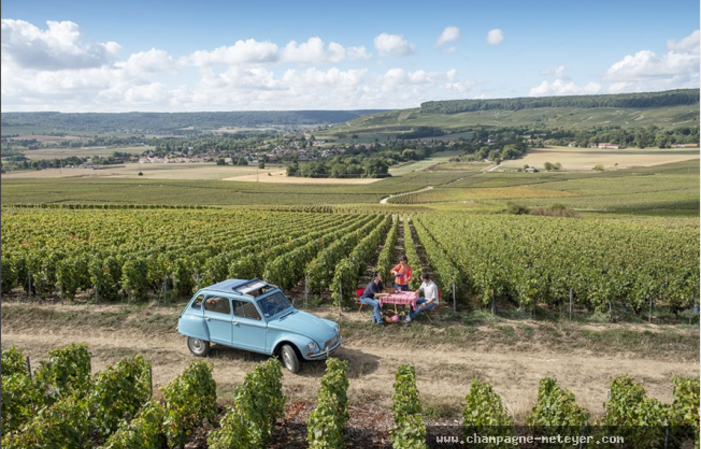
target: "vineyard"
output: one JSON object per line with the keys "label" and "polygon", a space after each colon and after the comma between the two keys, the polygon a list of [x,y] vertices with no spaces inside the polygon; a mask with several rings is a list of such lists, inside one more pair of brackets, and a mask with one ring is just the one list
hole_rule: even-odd
{"label": "vineyard", "polygon": [[[218,398],[211,365],[201,361],[193,362],[182,373],[160,389],[161,400],[154,396],[150,363],[141,356],[126,357],[96,373],[91,373],[91,356],[86,345],[74,345],[50,351],[46,360],[41,360],[38,369],[30,370],[28,360],[14,347],[2,351],[2,446],[8,448],[57,447],[118,449],[136,447],[154,449],[206,443],[209,448],[262,448],[274,443],[287,445],[286,397],[283,393],[281,365],[275,357],[260,363],[235,387],[231,398]],[[518,429],[509,410],[487,382],[473,381],[469,393],[462,402],[462,423],[444,427],[426,426],[415,369],[410,364],[397,367],[392,397],[394,426],[390,433],[393,448],[426,448],[442,441],[458,442],[450,437],[468,440],[473,447],[493,447],[529,436],[559,435],[570,440],[566,447],[579,438],[601,439],[605,434],[625,438],[626,447],[660,447],[666,441],[676,447],[699,438],[699,381],[675,377],[673,403],[665,404],[648,397],[643,387],[630,376],[613,377],[608,399],[596,417],[575,402],[574,394],[563,388],[552,378],[541,378],[536,403]],[[346,425],[349,420],[347,362],[330,357],[318,390],[316,406],[306,421],[307,444],[311,448],[344,448],[348,437]],[[218,403],[223,400],[231,403],[221,412]],[[477,436],[485,440],[471,442]]]}
{"label": "vineyard", "polygon": [[[463,214],[427,214],[415,217],[415,223],[439,278],[453,272],[452,267],[459,268],[459,276],[468,290],[475,293],[481,303],[487,307],[497,297],[507,298],[520,307],[529,310],[536,304],[556,305],[572,299],[574,305],[597,311],[630,311],[644,315],[653,304],[668,304],[674,311],[687,307],[699,298],[699,233],[691,230],[666,230],[585,220],[514,216],[479,216]],[[458,273],[446,279],[452,282]]]}
{"label": "vineyard", "polygon": [[[2,226],[2,293],[9,293],[20,287],[30,297],[111,301],[140,299],[150,294],[168,298],[167,291],[184,299],[199,288],[230,278],[262,278],[288,291],[303,283],[313,294],[320,294],[344,305],[350,302],[368,264],[376,258],[377,268],[386,274],[392,265],[398,225],[403,228],[404,251],[411,265],[431,271],[440,289],[449,292],[455,290],[460,301],[490,307],[496,299],[505,299],[527,312],[537,305],[555,306],[571,302],[575,308],[611,313],[632,312],[644,317],[652,306],[666,305],[674,312],[691,306],[699,297],[699,235],[694,230],[653,228],[640,225],[542,217],[486,216],[452,213],[397,215],[214,209],[79,210],[4,208]],[[419,244],[426,258],[424,267],[416,250]],[[418,273],[411,288],[418,287]]]}

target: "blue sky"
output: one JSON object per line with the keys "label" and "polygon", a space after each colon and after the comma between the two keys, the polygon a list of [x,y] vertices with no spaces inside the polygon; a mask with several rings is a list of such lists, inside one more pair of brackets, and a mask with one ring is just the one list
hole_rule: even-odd
{"label": "blue sky", "polygon": [[5,0],[0,5],[2,20],[2,111],[57,110],[69,112],[245,110],[266,109],[341,109],[418,107],[422,101],[446,99],[585,94],[648,91],[699,86],[699,2],[594,1],[586,2],[461,1],[287,2],[136,2],[131,0],[116,2]]}

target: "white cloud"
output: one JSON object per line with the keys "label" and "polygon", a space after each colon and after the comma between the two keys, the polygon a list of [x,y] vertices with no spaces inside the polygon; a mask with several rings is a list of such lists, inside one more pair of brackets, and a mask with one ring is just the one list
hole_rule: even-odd
{"label": "white cloud", "polygon": [[677,42],[673,39],[669,39],[667,42],[667,50],[671,51],[687,53],[699,53],[700,32],[699,30],[695,30],[688,36]]}
{"label": "white cloud", "polygon": [[266,63],[278,61],[278,45],[267,41],[263,42],[259,42],[254,39],[240,40],[231,46],[221,46],[211,51],[203,50],[199,50],[194,52],[182,60],[183,64],[190,64],[196,66],[206,66],[219,64],[226,65],[253,63]]}
{"label": "white cloud", "polygon": [[[270,42],[260,42],[253,39],[237,41],[234,45],[194,52],[179,58],[157,48],[135,52],[120,60],[118,53],[121,47],[117,43],[89,44],[84,41],[78,26],[71,22],[51,22],[48,30],[42,30],[26,22],[3,20],[1,79],[2,111],[58,110],[68,112],[185,111],[215,110],[401,108],[418,106],[422,101],[455,98],[455,93],[467,91],[473,82],[460,79],[455,69],[444,72],[398,68],[386,70],[359,68],[288,68],[280,64],[326,64],[371,57],[364,47],[346,47],[335,42],[325,43],[317,36],[300,43],[292,42],[282,47]],[[415,51],[415,47],[401,36],[379,35],[375,44],[388,55],[404,55]],[[448,52],[445,43],[440,49]],[[198,77],[190,82],[190,75]]]}
{"label": "white cloud", "polygon": [[443,52],[446,53],[450,54],[455,52],[456,50],[456,48],[454,47],[443,48]]}
{"label": "white cloud", "polygon": [[406,56],[415,53],[415,46],[399,35],[393,35],[386,33],[382,33],[374,38],[374,44],[380,55],[387,56],[389,55],[394,56]]}
{"label": "white cloud", "polygon": [[563,64],[557,68],[553,70],[554,69],[548,69],[541,72],[541,75],[549,76],[553,76],[557,79],[570,81],[568,80],[572,79],[566,74],[566,68]]}
{"label": "white cloud", "polygon": [[118,62],[114,66],[121,68],[130,75],[135,76],[140,76],[145,74],[156,73],[163,71],[170,71],[176,69],[176,63],[166,51],[153,48],[147,51],[135,53],[130,56],[126,62]]}
{"label": "white cloud", "polygon": [[590,82],[584,86],[579,86],[572,82],[567,83],[560,79],[558,79],[553,82],[544,81],[538,86],[530,89],[529,96],[546,96],[569,95],[574,95],[597,94],[601,89],[601,85],[593,82]]}
{"label": "white cloud", "polygon": [[117,61],[121,46],[115,42],[83,44],[82,39],[82,32],[76,23],[68,21],[47,21],[48,30],[42,30],[30,23],[22,20],[2,19],[1,25],[2,59],[3,64],[12,64],[20,68],[54,71],[59,70],[82,68],[94,68]]}
{"label": "white cloud", "polygon": [[318,37],[313,37],[303,43],[299,44],[295,41],[291,41],[282,51],[282,60],[285,61],[307,63],[337,63],[345,60],[362,59],[370,58],[364,46],[344,48],[341,44],[332,42],[328,45],[328,49],[325,49],[324,42]]}
{"label": "white cloud", "polygon": [[501,29],[493,29],[488,32],[488,36],[487,37],[486,42],[491,45],[497,45],[501,44],[504,40],[504,35]]}
{"label": "white cloud", "polygon": [[661,90],[679,88],[699,88],[699,65],[701,61],[699,49],[699,29],[677,42],[671,39],[667,41],[667,50],[664,55],[658,56],[651,50],[642,50],[632,55],[627,55],[621,60],[615,63],[606,71],[604,79],[612,83],[609,88],[609,92],[640,91]]}
{"label": "white cloud", "polygon": [[447,42],[456,41],[460,36],[460,31],[458,27],[452,26],[447,26],[444,30],[438,39],[435,44],[436,46],[440,46]]}

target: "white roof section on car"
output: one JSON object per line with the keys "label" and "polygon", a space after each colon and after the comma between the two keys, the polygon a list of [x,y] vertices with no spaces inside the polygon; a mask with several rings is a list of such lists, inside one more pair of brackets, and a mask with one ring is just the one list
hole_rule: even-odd
{"label": "white roof section on car", "polygon": [[260,281],[251,284],[247,284],[241,288],[238,288],[235,290],[243,294],[248,294],[249,292],[257,290],[268,285],[267,283]]}

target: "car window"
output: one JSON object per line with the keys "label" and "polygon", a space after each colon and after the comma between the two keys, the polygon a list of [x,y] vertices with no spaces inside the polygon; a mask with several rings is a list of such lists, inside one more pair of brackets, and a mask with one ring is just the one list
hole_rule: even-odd
{"label": "car window", "polygon": [[259,306],[266,317],[270,317],[291,307],[290,303],[287,299],[282,292],[278,291],[270,295],[259,300],[258,301]]}
{"label": "car window", "polygon": [[208,311],[225,314],[230,314],[231,311],[230,306],[230,302],[228,298],[222,297],[215,296],[211,297],[208,297],[205,303],[205,310]]}
{"label": "car window", "polygon": [[248,301],[233,300],[234,306],[234,315],[239,317],[253,319],[257,320],[261,320],[260,314],[258,312],[254,304]]}
{"label": "car window", "polygon": [[191,307],[192,309],[201,310],[201,305],[204,298],[204,295],[199,295],[192,304]]}

